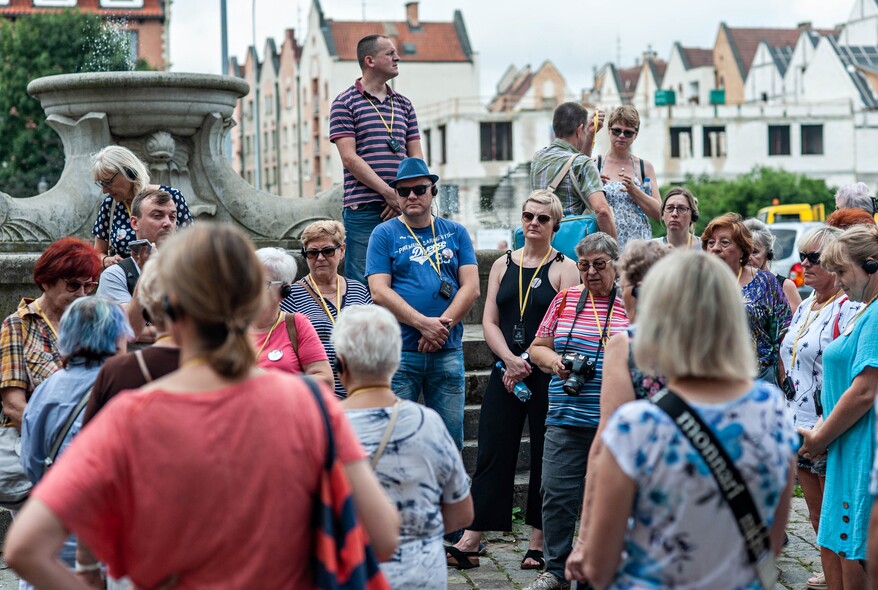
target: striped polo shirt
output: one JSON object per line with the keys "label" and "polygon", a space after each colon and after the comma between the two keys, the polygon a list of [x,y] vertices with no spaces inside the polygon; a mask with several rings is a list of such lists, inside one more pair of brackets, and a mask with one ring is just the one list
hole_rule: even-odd
{"label": "striped polo shirt", "polygon": [[[386,86],[387,95],[382,102],[364,90],[360,78],[353,85],[333,100],[330,116],[330,141],[334,142],[339,138],[354,137],[356,141],[356,152],[386,183],[395,178],[399,164],[406,156],[406,142],[420,139],[415,111],[410,100]],[[343,207],[374,202],[385,202],[382,196],[355,178],[349,170],[345,167]],[[394,152],[388,142],[392,138],[398,142],[399,151]],[[392,128],[392,133],[388,133],[388,127]]]}
{"label": "striped polo shirt", "polygon": [[[560,292],[553,300],[535,336],[553,338],[554,350],[563,356],[565,352],[583,353],[593,360],[598,347],[599,339],[607,317],[609,297],[593,296],[594,309],[587,298],[581,312],[577,314],[576,309],[583,287],[577,286]],[[563,391],[563,381],[553,374],[548,389],[549,406],[546,425],[556,426],[597,428],[600,417],[600,393],[603,363],[603,348],[597,360],[597,370],[595,378],[584,385],[579,396],[570,396]],[[616,297],[611,316],[608,337],[625,331],[629,324],[619,290]]]}

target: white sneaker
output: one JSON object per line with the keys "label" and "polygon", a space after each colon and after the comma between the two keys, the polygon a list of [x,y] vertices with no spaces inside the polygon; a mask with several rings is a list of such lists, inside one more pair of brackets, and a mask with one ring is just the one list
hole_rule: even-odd
{"label": "white sneaker", "polygon": [[523,590],[570,590],[570,583],[565,580],[561,580],[554,575],[548,572],[544,572],[538,576],[535,581]]}

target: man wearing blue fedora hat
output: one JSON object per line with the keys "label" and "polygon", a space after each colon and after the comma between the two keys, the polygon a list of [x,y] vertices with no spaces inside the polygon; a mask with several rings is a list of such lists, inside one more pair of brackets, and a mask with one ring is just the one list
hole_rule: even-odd
{"label": "man wearing blue fedora hat", "polygon": [[477,262],[470,237],[463,226],[450,220],[433,216],[431,206],[437,192],[438,175],[431,174],[425,162],[419,158],[407,158],[400,163],[395,179],[388,184],[396,191],[401,215],[377,226],[369,241],[366,260],[366,274],[374,302],[387,308],[395,315],[401,326],[403,341],[401,363],[392,383],[393,389],[400,398],[416,401],[423,392],[425,404],[439,413],[459,449],[463,447],[464,371],[462,347],[463,319],[479,296],[479,280]]}

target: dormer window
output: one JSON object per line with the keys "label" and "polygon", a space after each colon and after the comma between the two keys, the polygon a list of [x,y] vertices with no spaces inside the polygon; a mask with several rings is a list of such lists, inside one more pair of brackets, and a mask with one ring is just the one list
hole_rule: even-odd
{"label": "dormer window", "polygon": [[416,45],[413,43],[403,43],[403,55],[415,55],[417,52]]}

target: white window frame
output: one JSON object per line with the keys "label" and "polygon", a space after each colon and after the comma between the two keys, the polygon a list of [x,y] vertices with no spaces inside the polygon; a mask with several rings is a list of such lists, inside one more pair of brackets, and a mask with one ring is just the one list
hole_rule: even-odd
{"label": "white window frame", "polygon": [[103,8],[144,8],[144,0],[100,0],[99,4]]}
{"label": "white window frame", "polygon": [[32,5],[35,7],[66,7],[75,8],[77,5],[77,0],[32,0]]}

